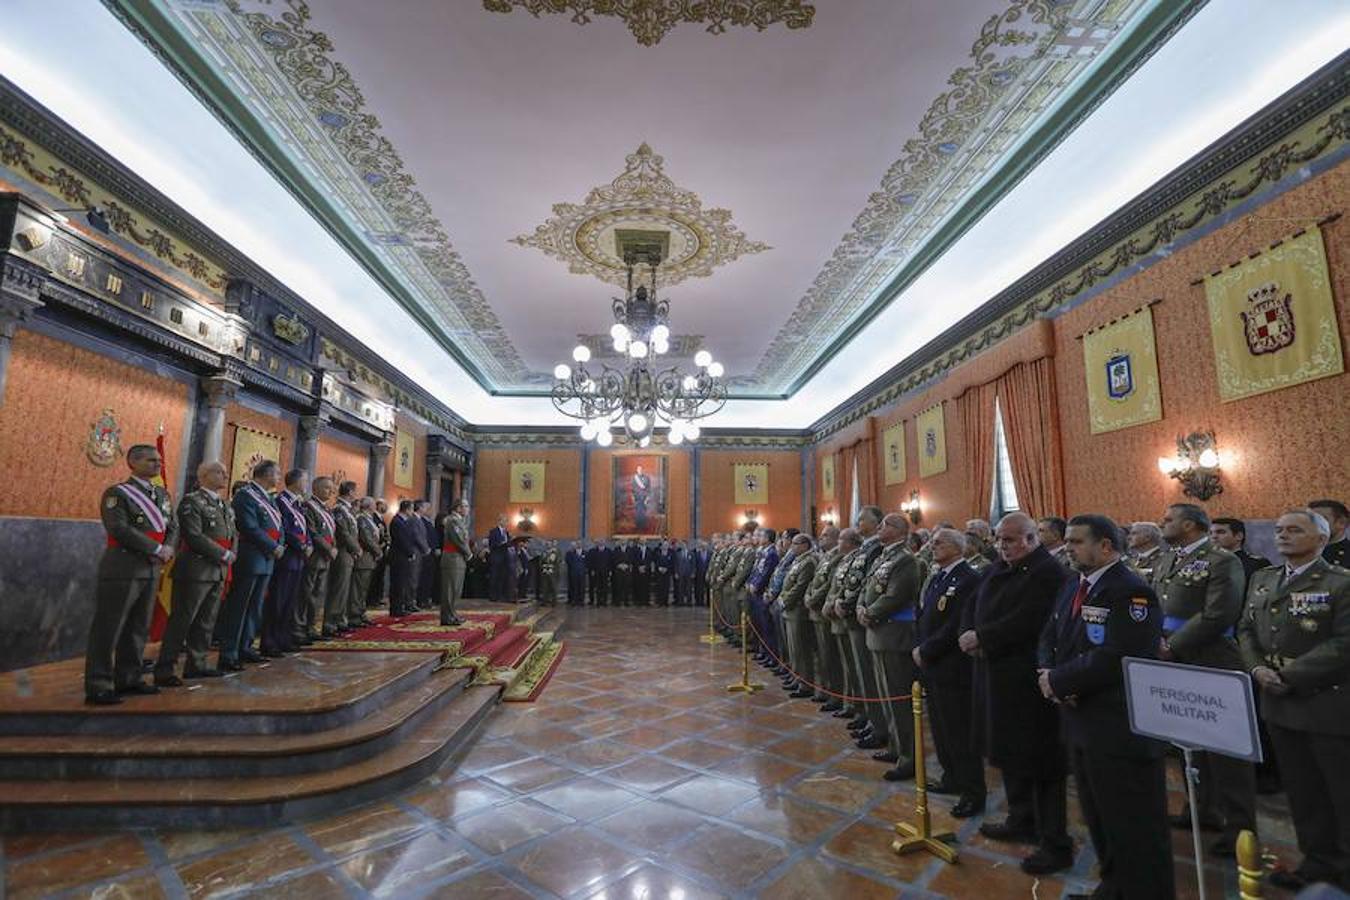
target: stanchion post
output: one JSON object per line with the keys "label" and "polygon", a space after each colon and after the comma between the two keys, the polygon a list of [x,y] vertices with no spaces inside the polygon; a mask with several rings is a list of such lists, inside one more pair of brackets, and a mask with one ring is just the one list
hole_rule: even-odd
{"label": "stanchion post", "polygon": [[1260,845],[1254,832],[1243,829],[1236,840],[1236,855],[1238,870],[1238,885],[1241,900],[1262,900],[1262,876]]}
{"label": "stanchion post", "polygon": [[911,702],[913,713],[915,781],[916,785],[915,823],[897,823],[894,829],[899,836],[890,847],[898,855],[920,850],[927,851],[948,863],[955,863],[958,851],[951,845],[956,839],[951,832],[933,836],[927,800],[926,775],[926,763],[923,734],[923,693],[921,683],[916,680],[911,685]]}
{"label": "stanchion post", "polygon": [[1196,870],[1198,900],[1206,900],[1206,889],[1204,875],[1204,858],[1202,848],[1201,829],[1198,808],[1198,792],[1199,772],[1193,761],[1193,748],[1182,745],[1183,764],[1190,816],[1193,848]]}
{"label": "stanchion post", "polygon": [[714,615],[714,599],[710,594],[708,606],[709,610],[708,633],[700,637],[700,642],[707,644],[716,644],[721,642],[721,637],[716,633]]}
{"label": "stanchion post", "polygon": [[749,680],[749,659],[748,620],[746,611],[742,609],[740,619],[741,640],[742,648],[742,678],[740,682],[727,686],[727,692],[752,694],[764,689],[764,685],[760,683],[754,683]]}

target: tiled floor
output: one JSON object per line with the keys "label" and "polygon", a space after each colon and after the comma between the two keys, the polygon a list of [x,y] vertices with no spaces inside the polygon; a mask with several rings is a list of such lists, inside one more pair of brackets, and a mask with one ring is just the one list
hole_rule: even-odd
{"label": "tiled floor", "polygon": [[[973,834],[979,820],[959,822],[946,815],[950,800],[934,797],[934,826],[960,835],[960,863],[951,867],[924,855],[896,857],[889,850],[892,823],[913,816],[912,783],[895,787],[878,778],[883,767],[845,741],[842,727],[806,701],[789,701],[776,685],[753,697],[726,694],[723,687],[738,675],[738,659],[730,648],[699,645],[697,636],[705,615],[692,610],[574,610],[567,629],[568,657],[538,703],[506,705],[494,713],[472,747],[433,777],[405,792],[334,817],[258,832],[15,835],[4,839],[1,894],[6,897],[195,898],[245,895],[279,897],[598,898],[652,900],[759,896],[773,898],[993,897],[1057,899],[1065,888],[1090,888],[1094,859],[1077,824],[1080,852],[1072,874],[1036,881],[1017,870],[1017,857]],[[1176,835],[1179,897],[1196,893],[1187,835]],[[1263,816],[1262,828],[1278,856],[1291,857],[1288,822]],[[1207,870],[1212,897],[1237,895],[1231,865]],[[1001,818],[1001,793],[991,797],[991,814]]]}

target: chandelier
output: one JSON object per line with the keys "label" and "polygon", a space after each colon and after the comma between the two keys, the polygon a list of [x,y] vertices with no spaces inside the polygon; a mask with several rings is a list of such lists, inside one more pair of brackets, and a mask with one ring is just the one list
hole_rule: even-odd
{"label": "chandelier", "polygon": [[[657,298],[656,277],[660,254],[626,253],[627,289],[625,298],[613,298],[614,324],[610,330],[614,350],[626,361],[626,369],[601,363],[598,371],[587,370],[592,354],[590,347],[580,343],[572,352],[575,367],[562,363],[554,368],[555,381],[551,395],[554,406],[567,416],[581,420],[580,436],[603,447],[613,444],[612,429],[621,428],[628,441],[646,448],[657,426],[667,426],[669,443],[676,445],[697,440],[701,431],[696,421],[718,412],[726,403],[727,390],[722,378],[724,369],[707,350],[699,350],[694,359],[697,371],[685,374],[677,367],[659,368],[658,359],[670,350],[669,301]],[[634,286],[634,268],[641,258],[650,267],[650,283]]]}

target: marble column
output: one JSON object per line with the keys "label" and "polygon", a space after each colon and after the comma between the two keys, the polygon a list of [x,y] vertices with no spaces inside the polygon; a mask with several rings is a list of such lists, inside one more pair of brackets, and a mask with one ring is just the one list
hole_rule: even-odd
{"label": "marble column", "polygon": [[322,409],[319,413],[299,417],[298,424],[295,457],[295,467],[309,473],[312,478],[316,476],[318,438],[321,430],[330,420],[330,416]]}
{"label": "marble column", "polygon": [[369,482],[371,496],[377,499],[383,498],[385,485],[386,461],[393,448],[392,438],[387,435],[382,441],[371,445],[370,449],[371,467]]}
{"label": "marble column", "polygon": [[224,434],[226,425],[226,411],[242,386],[241,382],[227,374],[216,374],[202,377],[199,381],[206,412],[205,427],[201,460],[206,461],[219,461],[228,463],[222,459]]}
{"label": "marble column", "polygon": [[10,358],[12,338],[21,324],[30,319],[35,311],[44,305],[39,298],[40,287],[47,272],[42,267],[13,257],[0,258],[0,364],[0,406],[3,406],[8,366]]}

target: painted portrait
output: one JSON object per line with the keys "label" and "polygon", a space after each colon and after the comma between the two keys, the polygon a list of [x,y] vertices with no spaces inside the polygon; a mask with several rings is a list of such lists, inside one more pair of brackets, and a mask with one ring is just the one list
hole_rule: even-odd
{"label": "painted portrait", "polygon": [[612,532],[614,536],[664,536],[667,532],[667,458],[659,455],[616,455],[613,459]]}

